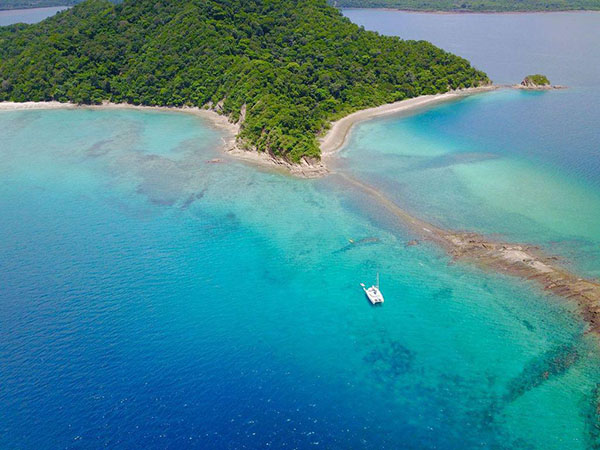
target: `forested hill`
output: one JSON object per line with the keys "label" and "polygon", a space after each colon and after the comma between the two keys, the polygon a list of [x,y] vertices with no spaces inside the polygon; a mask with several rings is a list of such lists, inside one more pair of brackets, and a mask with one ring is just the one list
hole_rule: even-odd
{"label": "forested hill", "polygon": [[246,112],[240,135],[241,140],[249,146],[297,161],[303,156],[320,157],[316,135],[332,120],[355,110],[417,96],[488,83],[487,75],[471,67],[466,60],[443,51],[424,41],[405,41],[368,32],[353,24],[323,0],[129,0],[117,5],[101,0],[89,0],[36,25],[18,25],[0,28],[0,100],[25,101],[57,100],[62,102],[99,103],[106,100],[136,104],[175,106],[212,106],[236,122],[244,105]]}
{"label": "forested hill", "polygon": [[393,8],[405,10],[426,11],[484,12],[560,11],[575,10],[600,10],[600,0],[329,0],[338,7],[385,8]]}

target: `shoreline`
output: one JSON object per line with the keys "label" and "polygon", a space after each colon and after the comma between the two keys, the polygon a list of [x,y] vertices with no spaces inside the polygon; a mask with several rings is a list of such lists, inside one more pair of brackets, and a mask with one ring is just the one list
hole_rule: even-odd
{"label": "shoreline", "polygon": [[250,164],[303,178],[319,178],[330,173],[329,169],[320,161],[311,161],[304,159],[298,164],[294,164],[265,152],[259,152],[255,150],[244,150],[238,143],[237,138],[240,128],[240,124],[229,121],[228,117],[210,109],[195,107],[178,107],[156,106],[134,105],[126,103],[115,103],[105,102],[99,105],[80,105],[73,103],[65,103],[54,101],[46,102],[0,102],[0,111],[50,110],[55,109],[68,109],[129,110],[152,111],[173,112],[191,114],[204,119],[211,125],[225,132],[222,137],[223,145],[221,149],[227,155]]}
{"label": "shoreline", "polygon": [[50,110],[65,109],[116,110],[129,110],[152,111],[171,112],[191,114],[204,119],[212,126],[219,129],[225,133],[222,137],[223,145],[222,150],[228,154],[235,154],[239,149],[237,145],[237,136],[240,127],[239,124],[230,122],[228,118],[213,110],[196,107],[178,107],[156,106],[134,105],[126,103],[113,103],[107,102],[97,105],[83,105],[67,102],[50,101],[44,102],[0,102],[0,112],[5,111]]}
{"label": "shoreline", "polygon": [[68,102],[48,101],[40,102],[0,102],[0,111],[50,110],[57,109],[88,109],[111,110],[124,110],[126,109],[148,111],[178,112],[196,115],[204,118],[213,125],[224,130],[229,134],[233,133],[237,135],[239,131],[239,124],[235,124],[229,121],[227,117],[212,110],[195,107],[177,107],[136,105],[125,103],[114,103],[106,102],[96,105],[77,104]]}
{"label": "shoreline", "polygon": [[224,131],[222,150],[232,157],[254,165],[272,169],[302,178],[318,178],[328,175],[331,171],[325,161],[335,153],[346,143],[346,139],[352,127],[357,123],[374,118],[407,112],[472,95],[495,90],[503,87],[491,84],[484,86],[451,91],[440,94],[424,95],[361,110],[356,111],[336,121],[331,122],[331,126],[325,135],[318,139],[321,152],[321,160],[303,158],[297,165],[284,159],[268,153],[254,150],[247,150],[238,145],[237,135],[240,129],[240,123],[233,123],[225,116],[213,110],[197,107],[187,107],[149,106],[107,102],[97,105],[83,105],[67,102],[50,101],[34,102],[0,102],[0,111],[46,110],[55,109],[102,109],[107,110],[130,109],[134,110],[178,112],[192,114],[205,119],[212,125]]}
{"label": "shoreline", "polygon": [[[401,221],[403,225],[424,240],[433,242],[443,249],[454,259],[474,264],[478,267],[535,282],[544,290],[576,303],[583,318],[589,325],[589,331],[600,337],[600,282],[581,278],[560,265],[559,258],[544,253],[539,247],[498,241],[477,233],[444,229],[421,219],[402,209],[380,191],[346,174],[337,172],[333,175],[371,197]],[[225,131],[223,139],[223,151],[235,158],[270,169],[305,178],[319,177],[331,173],[323,162],[303,160],[300,164],[293,164],[269,154],[240,148],[236,143],[240,125],[229,122],[228,118],[212,110],[188,107],[176,108],[107,103],[100,105],[78,105],[71,103],[49,102],[0,102],[0,111],[12,111],[62,109],[129,109],[155,111],[182,112],[204,118],[212,125]],[[478,93],[498,89],[502,86],[491,85],[483,87],[434,95],[422,96],[355,112],[333,123],[331,129],[321,140],[321,149],[325,158],[332,156],[343,146],[352,127],[356,123],[378,117],[410,111]]]}
{"label": "shoreline", "polygon": [[229,121],[228,117],[210,109],[195,107],[179,107],[157,106],[134,105],[126,103],[113,103],[107,102],[97,105],[81,105],[69,102],[47,101],[48,102],[0,102],[0,111],[54,110],[61,109],[129,110],[152,111],[171,112],[191,114],[204,119],[212,126],[218,128],[225,133],[222,137],[223,145],[221,149],[226,155],[253,165],[303,178],[319,178],[330,173],[329,169],[320,161],[312,161],[305,158],[298,164],[291,163],[268,153],[254,150],[245,150],[238,143],[237,136],[240,129],[240,123],[233,123]]}
{"label": "shoreline", "polygon": [[520,84],[515,84],[517,85],[510,86],[510,88],[518,90],[542,91],[561,90],[567,89],[567,86],[550,84],[548,85],[534,85],[532,86]]}
{"label": "shoreline", "polygon": [[487,237],[478,233],[445,229],[414,216],[400,207],[379,190],[348,175],[337,173],[336,175],[344,182],[372,198],[402,222],[403,225],[423,240],[433,242],[443,249],[453,260],[472,264],[482,269],[516,277],[526,281],[534,282],[543,290],[575,303],[583,319],[588,325],[588,331],[600,339],[600,281],[582,278],[562,266],[558,257],[546,254],[541,248],[533,245],[505,242]]}
{"label": "shoreline", "polygon": [[403,112],[407,112],[449,101],[480,93],[498,90],[502,86],[492,85],[484,86],[451,91],[441,94],[424,95],[387,104],[357,111],[331,123],[331,126],[327,133],[319,139],[322,158],[327,158],[339,151],[345,144],[352,127],[357,123],[384,116],[398,114]]}

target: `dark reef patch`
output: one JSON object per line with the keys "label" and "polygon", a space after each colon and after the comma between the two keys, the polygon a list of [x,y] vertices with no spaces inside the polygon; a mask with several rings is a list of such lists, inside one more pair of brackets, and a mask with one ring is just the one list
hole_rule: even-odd
{"label": "dark reef patch", "polygon": [[395,378],[403,375],[410,371],[413,365],[415,357],[415,353],[397,341],[384,336],[377,345],[364,356],[363,360],[373,367],[376,374],[382,378]]}
{"label": "dark reef patch", "polygon": [[184,210],[188,208],[197,200],[198,200],[202,199],[206,192],[206,189],[204,189],[200,191],[195,193],[190,194],[184,201],[181,205],[180,209]]}
{"label": "dark reef patch", "polygon": [[103,156],[109,153],[111,149],[106,146],[114,141],[111,139],[105,139],[95,143],[91,146],[85,151],[86,155],[93,158]]}
{"label": "dark reef patch", "polygon": [[574,345],[559,345],[531,360],[523,369],[520,375],[508,383],[507,388],[507,392],[503,397],[504,403],[509,403],[514,401],[529,391],[541,385],[548,380],[565,373],[579,360],[580,356],[579,352]]}

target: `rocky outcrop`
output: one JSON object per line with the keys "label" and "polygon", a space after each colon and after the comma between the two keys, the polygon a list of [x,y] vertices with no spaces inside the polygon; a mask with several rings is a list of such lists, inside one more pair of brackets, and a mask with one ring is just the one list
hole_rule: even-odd
{"label": "rocky outcrop", "polygon": [[557,85],[552,85],[546,76],[539,74],[534,75],[530,75],[526,76],[520,84],[514,87],[521,89],[539,90],[560,89],[565,87]]}
{"label": "rocky outcrop", "polygon": [[589,326],[589,330],[600,337],[600,281],[591,279],[583,279],[560,264],[558,257],[547,255],[539,248],[534,246],[504,242],[489,238],[477,233],[447,230],[413,216],[401,208],[375,188],[343,173],[336,173],[340,179],[363,191],[370,196],[412,230],[421,239],[436,243],[445,250],[454,260],[470,262],[482,268],[514,276],[535,282],[546,291],[574,302]]}

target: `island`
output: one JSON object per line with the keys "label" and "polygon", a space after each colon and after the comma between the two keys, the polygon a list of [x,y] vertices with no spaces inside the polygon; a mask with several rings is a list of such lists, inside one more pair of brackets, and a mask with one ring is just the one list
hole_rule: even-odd
{"label": "island", "polygon": [[581,10],[600,10],[600,0],[473,0],[355,0],[331,0],[332,3],[341,8],[390,8],[411,11],[442,12],[535,12]]}
{"label": "island", "polygon": [[[0,109],[76,107],[99,108],[176,108],[204,116],[229,129],[233,148],[247,155],[267,155],[271,162],[303,173],[319,167],[321,156],[329,158],[342,146],[350,127],[361,120],[421,107],[494,88],[486,74],[472,67],[467,61],[423,41],[406,41],[369,32],[350,22],[324,0],[272,0],[202,0],[127,0],[117,5],[103,0],[89,0],[35,25],[16,25],[0,28]],[[354,188],[360,189],[412,230],[418,241],[432,241],[455,259],[470,262],[487,269],[536,281],[542,288],[576,302],[592,331],[600,335],[600,284],[595,280],[586,280],[566,269],[558,260],[527,244],[504,242],[466,231],[447,230],[417,218],[401,208],[374,187],[342,172],[333,174]],[[551,86],[546,76],[527,76],[525,85]]]}
{"label": "island", "polygon": [[71,6],[77,4],[83,0],[2,0],[0,3],[0,10],[24,9],[39,8],[51,7],[58,6]]}
{"label": "island", "polygon": [[539,74],[533,75],[527,75],[521,83],[522,86],[529,87],[537,87],[550,86],[550,82],[546,76]]}
{"label": "island", "polygon": [[0,101],[54,101],[80,104],[123,103],[134,105],[206,108],[226,116],[231,122],[239,123],[238,147],[268,154],[288,163],[315,163],[321,158],[317,136],[325,131],[329,123],[355,111],[415,97],[487,85],[491,83],[486,74],[472,67],[467,60],[446,52],[425,41],[407,41],[367,31],[351,22],[324,0],[276,0],[268,2],[253,0],[207,1],[179,0],[166,1],[130,0],[115,4],[102,0],[89,0],[35,25],[16,25],[0,28]]}
{"label": "island", "polygon": [[535,90],[565,89],[565,86],[555,85],[551,84],[548,78],[544,75],[538,74],[526,76],[520,84],[513,87],[520,89]]}

